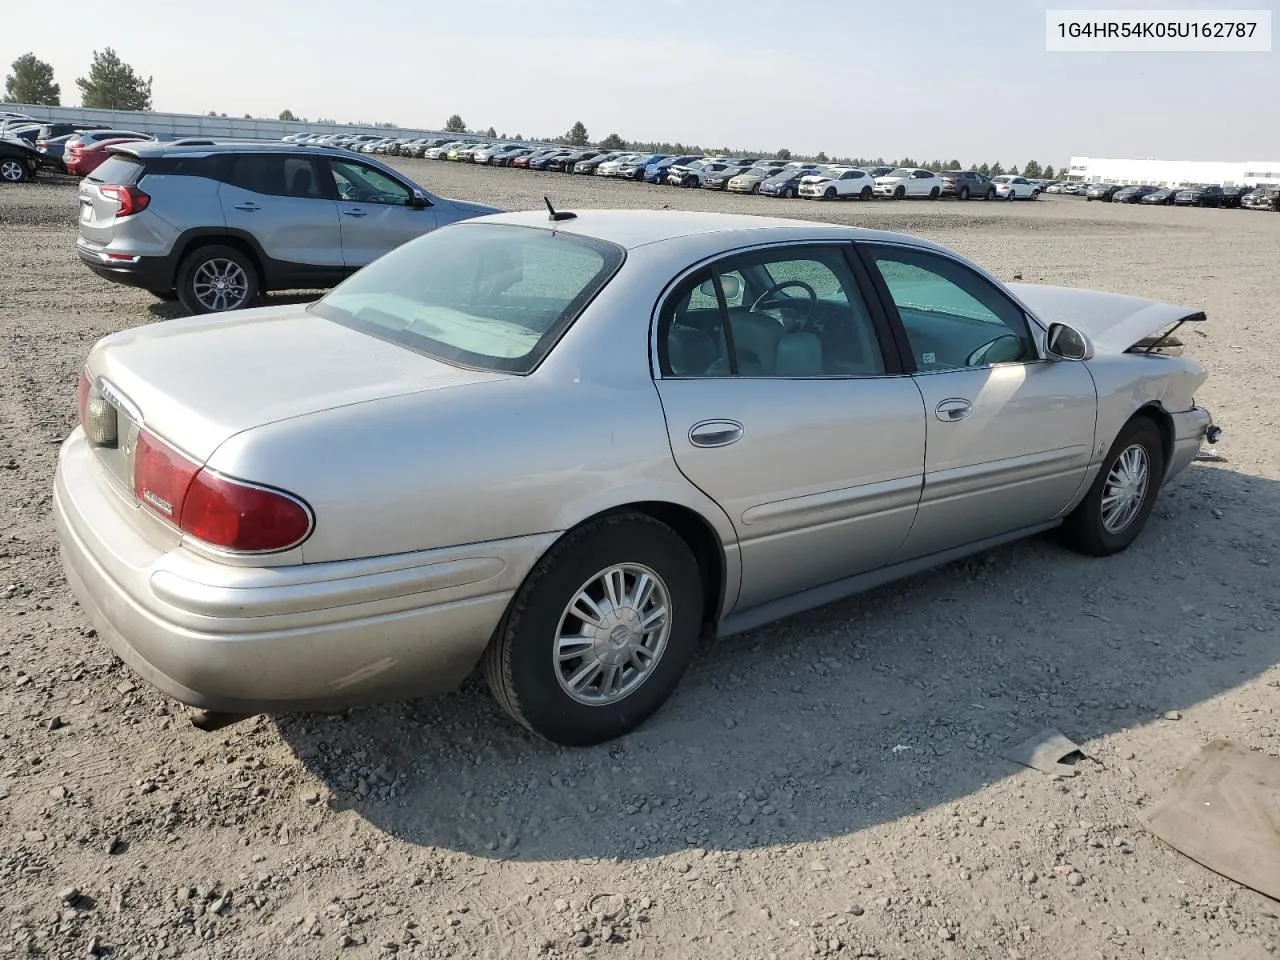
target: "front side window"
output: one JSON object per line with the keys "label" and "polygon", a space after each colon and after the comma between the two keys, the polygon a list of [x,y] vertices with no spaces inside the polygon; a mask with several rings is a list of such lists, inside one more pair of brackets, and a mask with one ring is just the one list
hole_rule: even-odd
{"label": "front side window", "polygon": [[877,376],[886,369],[871,317],[840,247],[805,246],[734,256],[690,277],[665,301],[659,320],[659,361],[663,375],[671,377],[721,377],[732,376],[796,378]]}
{"label": "front side window", "polygon": [[436,230],[393,250],[359,271],[309,308],[320,316],[453,364],[486,370],[527,373],[537,365],[595,294],[610,280],[624,259],[624,251],[615,245],[561,232],[497,224],[463,224]]}
{"label": "front side window", "polygon": [[866,249],[885,284],[907,336],[918,370],[928,372],[987,366],[995,363],[1022,362],[1038,359],[1024,312],[1011,300],[976,272],[949,258],[914,248],[869,245]]}
{"label": "front side window", "polygon": [[407,206],[412,204],[412,193],[407,187],[373,167],[353,161],[330,159],[329,164],[339,197],[343,201]]}

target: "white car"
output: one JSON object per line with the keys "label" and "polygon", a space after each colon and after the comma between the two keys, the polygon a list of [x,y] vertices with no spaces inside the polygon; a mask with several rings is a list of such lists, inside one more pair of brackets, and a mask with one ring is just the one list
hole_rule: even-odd
{"label": "white car", "polygon": [[913,168],[896,168],[886,175],[876,178],[875,195],[900,199],[908,197],[925,197],[936,200],[941,194],[943,185],[940,175],[925,169]]}
{"label": "white car", "polygon": [[864,170],[854,168],[832,167],[821,173],[803,177],[798,188],[798,196],[806,198],[818,198],[830,200],[840,198],[857,197],[863,200],[871,200],[874,190],[874,179]]}
{"label": "white car", "polygon": [[1001,175],[991,179],[996,188],[998,198],[1007,200],[1024,199],[1037,200],[1042,190],[1038,185],[1023,177],[1012,175]]}
{"label": "white car", "polygon": [[428,149],[424,154],[425,158],[432,159],[444,159],[450,150],[464,146],[466,142],[460,141],[455,141]]}
{"label": "white car", "polygon": [[603,177],[616,177],[622,164],[632,162],[639,156],[635,154],[629,154],[621,156],[598,165],[595,171],[595,175]]}

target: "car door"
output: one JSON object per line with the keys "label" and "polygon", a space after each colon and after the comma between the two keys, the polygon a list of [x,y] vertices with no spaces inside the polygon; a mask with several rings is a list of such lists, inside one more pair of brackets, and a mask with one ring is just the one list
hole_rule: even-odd
{"label": "car door", "polygon": [[338,207],[323,184],[324,171],[315,157],[263,152],[241,152],[229,155],[225,160],[218,195],[226,226],[254,239],[272,263],[265,264],[268,273],[295,274],[312,272],[340,274],[343,262]]}
{"label": "car door", "polygon": [[910,175],[907,181],[908,187],[907,191],[909,196],[927,196],[929,192],[931,180],[927,171],[915,170]]}
{"label": "car door", "polygon": [[905,557],[920,556],[1050,522],[1063,512],[1083,483],[1095,441],[1097,401],[1093,379],[1084,362],[1042,360],[1027,315],[1009,295],[968,265],[945,253],[908,245],[858,244],[909,358],[926,410],[926,450],[923,493],[917,519],[903,551]]}
{"label": "car door", "polygon": [[742,566],[739,611],[883,565],[895,559],[909,532],[920,494],[925,440],[924,411],[919,388],[897,366],[884,316],[869,310],[847,245],[789,245],[733,255],[682,278],[660,306],[656,328],[656,380],[676,463],[686,477],[725,509],[737,532]]}
{"label": "car door", "polygon": [[337,206],[341,227],[342,256],[347,270],[354,270],[366,265],[387,252],[435,228],[437,221],[435,210],[425,197],[416,205],[414,189],[369,164],[358,160],[332,157],[326,160],[338,201]]}

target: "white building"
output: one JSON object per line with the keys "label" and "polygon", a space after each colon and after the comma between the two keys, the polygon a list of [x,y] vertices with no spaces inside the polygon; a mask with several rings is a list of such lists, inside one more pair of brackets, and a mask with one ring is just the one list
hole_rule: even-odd
{"label": "white building", "polygon": [[1122,184],[1151,184],[1161,186],[1178,187],[1196,184],[1219,184],[1226,186],[1280,183],[1280,160],[1265,161],[1253,160],[1236,162],[1218,161],[1185,161],[1148,159],[1110,159],[1072,156],[1067,177],[1072,180]]}

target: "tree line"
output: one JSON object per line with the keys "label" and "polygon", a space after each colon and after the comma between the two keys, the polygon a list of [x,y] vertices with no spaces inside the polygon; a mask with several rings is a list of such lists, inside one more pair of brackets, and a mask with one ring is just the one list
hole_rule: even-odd
{"label": "tree line", "polygon": [[[91,63],[85,76],[76,79],[76,83],[81,91],[82,104],[84,108],[147,111],[152,109],[152,77],[143,78],[111,48],[93,52]],[[11,102],[49,106],[61,106],[61,85],[55,82],[52,65],[29,52],[18,57],[11,65],[12,73],[6,77],[5,98]]]}

